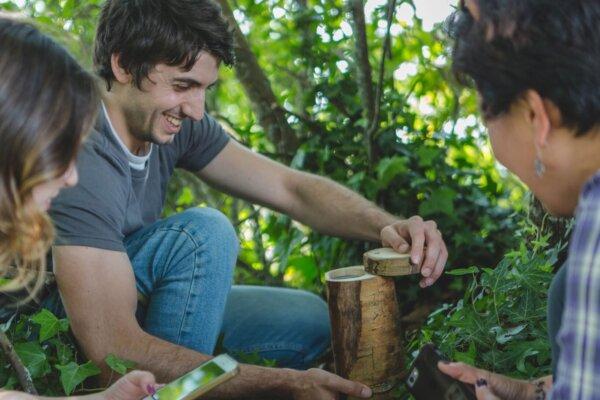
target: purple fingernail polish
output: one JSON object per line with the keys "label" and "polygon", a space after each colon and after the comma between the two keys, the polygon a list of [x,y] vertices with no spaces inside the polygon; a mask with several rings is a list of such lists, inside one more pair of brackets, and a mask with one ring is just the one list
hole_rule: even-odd
{"label": "purple fingernail polish", "polygon": [[148,384],[147,387],[147,391],[150,395],[154,395],[156,392],[156,390],[153,385]]}

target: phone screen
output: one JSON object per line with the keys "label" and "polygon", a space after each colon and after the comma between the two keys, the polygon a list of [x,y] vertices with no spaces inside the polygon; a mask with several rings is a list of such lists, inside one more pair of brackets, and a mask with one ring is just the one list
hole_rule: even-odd
{"label": "phone screen", "polygon": [[165,386],[157,391],[152,397],[156,400],[178,400],[186,396],[220,376],[227,372],[214,362],[208,362]]}

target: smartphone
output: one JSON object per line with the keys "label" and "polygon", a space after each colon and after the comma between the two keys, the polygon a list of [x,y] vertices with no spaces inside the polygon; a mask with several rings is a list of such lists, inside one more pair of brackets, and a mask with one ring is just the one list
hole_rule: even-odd
{"label": "smartphone", "polygon": [[146,397],[144,400],[192,400],[206,393],[218,385],[234,377],[239,372],[239,365],[234,359],[224,353],[212,359],[177,379],[159,389],[154,395]]}
{"label": "smartphone", "polygon": [[416,400],[428,400],[432,399],[455,400],[476,400],[474,387],[454,379],[440,371],[437,363],[448,359],[430,342],[422,347],[414,363],[407,376],[406,382],[409,392],[413,395]]}

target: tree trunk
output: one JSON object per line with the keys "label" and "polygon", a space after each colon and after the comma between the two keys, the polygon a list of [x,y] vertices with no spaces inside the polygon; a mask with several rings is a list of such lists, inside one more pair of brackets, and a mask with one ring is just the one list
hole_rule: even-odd
{"label": "tree trunk", "polygon": [[373,137],[371,127],[375,118],[375,96],[372,78],[372,70],[369,59],[369,54],[366,31],[366,27],[363,0],[349,0],[348,4],[352,18],[353,25],[356,65],[357,71],[357,81],[362,101],[363,111],[363,116],[366,120],[366,124],[364,141],[367,152],[369,170],[372,168],[374,155],[373,148]]}
{"label": "tree trunk", "polygon": [[265,130],[273,143],[286,160],[290,160],[299,146],[298,140],[293,130],[287,121],[285,111],[279,104],[273,92],[268,79],[264,73],[235,19],[231,8],[226,0],[218,0],[224,15],[233,29],[236,46],[236,74],[252,104],[260,124]]}
{"label": "tree trunk", "polygon": [[370,386],[373,390],[375,399],[391,399],[392,389],[399,380],[404,368],[403,363],[404,351],[401,341],[399,309],[395,298],[395,287],[393,279],[365,274],[363,267],[349,267],[329,271],[326,275],[329,309],[332,328],[332,343],[336,373],[345,378],[358,381]]}

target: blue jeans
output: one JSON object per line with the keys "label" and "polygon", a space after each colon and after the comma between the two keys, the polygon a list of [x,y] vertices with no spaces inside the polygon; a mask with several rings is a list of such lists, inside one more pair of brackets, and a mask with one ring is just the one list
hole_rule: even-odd
{"label": "blue jeans", "polygon": [[329,319],[326,303],[316,295],[301,290],[254,286],[231,286],[238,249],[237,237],[231,224],[223,214],[211,208],[192,208],[141,229],[126,238],[124,243],[135,273],[138,292],[147,300],[144,305],[138,304],[137,319],[146,332],[163,339],[211,355],[221,333],[223,349],[232,354],[248,353],[277,362],[277,366],[303,369],[309,367],[328,348],[330,337]]}

